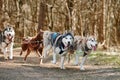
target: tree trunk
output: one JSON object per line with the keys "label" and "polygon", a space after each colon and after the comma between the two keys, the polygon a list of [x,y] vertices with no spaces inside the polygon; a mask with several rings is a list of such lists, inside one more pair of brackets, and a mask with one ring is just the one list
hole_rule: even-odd
{"label": "tree trunk", "polygon": [[0,16],[2,13],[2,8],[3,2],[4,1],[0,0]]}
{"label": "tree trunk", "polygon": [[66,17],[66,24],[65,22],[66,26],[65,24],[67,30],[72,30],[72,16],[71,18],[73,9],[73,4],[74,0],[66,0],[66,7],[68,16],[67,14]]}
{"label": "tree trunk", "polygon": [[41,28],[42,30],[45,25],[46,12],[46,5],[44,0],[41,0],[39,7],[39,16],[38,20],[39,18],[38,23],[38,27],[37,31],[38,33]]}

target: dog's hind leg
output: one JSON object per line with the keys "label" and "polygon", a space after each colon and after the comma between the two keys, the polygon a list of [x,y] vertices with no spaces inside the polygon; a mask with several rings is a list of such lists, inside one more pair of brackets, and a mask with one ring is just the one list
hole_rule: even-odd
{"label": "dog's hind leg", "polygon": [[84,65],[86,58],[87,60],[87,55],[85,55],[82,59],[82,61],[80,65],[80,70],[85,70],[83,66]]}
{"label": "dog's hind leg", "polygon": [[27,53],[25,56],[24,60],[26,61],[27,56],[29,55],[31,51],[30,51],[28,48]]}
{"label": "dog's hind leg", "polygon": [[41,57],[41,54],[38,53],[38,50],[36,50],[36,53],[38,57]]}
{"label": "dog's hind leg", "polygon": [[56,64],[56,54],[57,53],[53,52],[53,58],[52,63],[55,64]]}
{"label": "dog's hind leg", "polygon": [[43,53],[39,50],[38,52],[36,49],[36,54],[38,55],[40,60],[40,64],[44,63],[43,62],[42,55],[41,53]]}
{"label": "dog's hind leg", "polygon": [[47,56],[49,51],[52,46],[50,45],[48,45],[44,47],[43,50],[43,55],[45,59],[46,57]]}

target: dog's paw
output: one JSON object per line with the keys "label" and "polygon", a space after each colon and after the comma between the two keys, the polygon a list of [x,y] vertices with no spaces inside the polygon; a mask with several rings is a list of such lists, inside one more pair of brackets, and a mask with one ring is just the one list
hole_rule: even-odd
{"label": "dog's paw", "polygon": [[80,70],[85,70],[85,68],[83,67],[81,67]]}
{"label": "dog's paw", "polygon": [[10,60],[14,59],[12,58],[14,57],[9,57]]}
{"label": "dog's paw", "polygon": [[74,63],[75,67],[76,66],[80,65],[78,63]]}
{"label": "dog's paw", "polygon": [[60,67],[60,69],[67,69],[64,67]]}
{"label": "dog's paw", "polygon": [[51,61],[52,64],[56,64],[56,61]]}

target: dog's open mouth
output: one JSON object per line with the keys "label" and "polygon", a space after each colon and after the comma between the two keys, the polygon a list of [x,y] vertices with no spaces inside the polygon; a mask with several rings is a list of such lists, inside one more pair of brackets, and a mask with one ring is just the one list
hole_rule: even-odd
{"label": "dog's open mouth", "polygon": [[8,36],[8,40],[11,41],[12,41],[13,36]]}
{"label": "dog's open mouth", "polygon": [[92,46],[92,48],[95,52],[96,50],[96,46]]}
{"label": "dog's open mouth", "polygon": [[69,47],[71,45],[69,44],[66,46]]}

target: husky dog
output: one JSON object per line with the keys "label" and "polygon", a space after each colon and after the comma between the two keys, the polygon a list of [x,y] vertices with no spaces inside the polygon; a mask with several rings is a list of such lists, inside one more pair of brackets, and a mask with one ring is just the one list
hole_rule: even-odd
{"label": "husky dog", "polygon": [[[73,50],[75,50],[71,52],[75,53],[75,65],[78,65],[79,60],[79,56],[83,55],[83,57],[82,61],[80,65],[80,70],[84,70],[83,63],[84,65],[86,58],[87,60],[87,56],[91,53],[92,50],[96,50],[97,44],[97,42],[93,36],[87,37],[75,36],[74,39],[74,45],[72,46],[74,46]],[[69,58],[70,60],[70,55]],[[71,54],[71,53],[70,52],[70,54]]]}
{"label": "husky dog", "polygon": [[9,25],[8,24],[4,30],[0,32],[0,46],[1,52],[5,53],[4,54],[4,58],[7,59],[8,59],[7,50],[8,48],[10,53],[9,54],[9,59],[13,59],[13,46],[15,33],[13,28]]}
{"label": "husky dog", "polygon": [[60,54],[61,56],[61,63],[60,67],[61,69],[65,69],[64,66],[64,60],[69,48],[73,43],[74,39],[73,34],[69,32],[67,32],[63,34],[58,33],[54,32],[45,31],[43,35],[43,42],[44,46],[43,53],[45,58],[47,54],[47,50],[48,52],[51,47],[53,48],[53,58],[52,63],[55,64],[56,62],[56,54]]}

